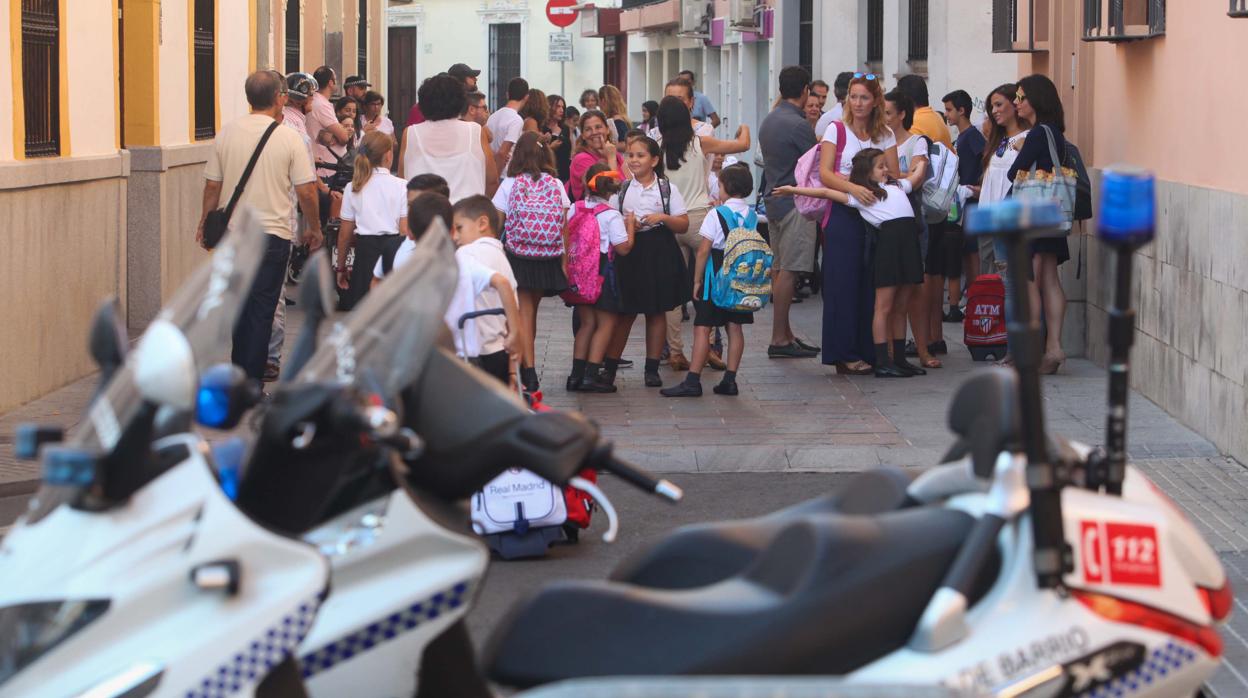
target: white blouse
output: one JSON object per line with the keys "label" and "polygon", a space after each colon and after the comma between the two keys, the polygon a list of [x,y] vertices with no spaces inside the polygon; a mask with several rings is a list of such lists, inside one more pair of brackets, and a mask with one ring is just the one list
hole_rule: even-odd
{"label": "white blouse", "polygon": [[1006,140],[1004,150],[1000,156],[994,153],[984,174],[979,201],[981,205],[998,202],[1006,198],[1012,185],[1008,178],[1008,172],[1017,157],[1022,144],[1026,138],[1029,131],[1023,131],[1018,134]]}

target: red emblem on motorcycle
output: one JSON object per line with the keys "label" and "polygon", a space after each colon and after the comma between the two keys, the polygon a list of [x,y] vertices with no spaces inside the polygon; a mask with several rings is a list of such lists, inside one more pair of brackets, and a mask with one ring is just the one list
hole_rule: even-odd
{"label": "red emblem on motorcycle", "polygon": [[1161,582],[1159,546],[1155,527],[1145,525],[1083,521],[1080,525],[1080,541],[1081,559],[1085,581],[1089,583],[1160,587]]}

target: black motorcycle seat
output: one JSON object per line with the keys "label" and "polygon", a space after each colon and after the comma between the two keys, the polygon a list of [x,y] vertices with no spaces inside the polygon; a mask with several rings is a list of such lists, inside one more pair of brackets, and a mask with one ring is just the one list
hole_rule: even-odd
{"label": "black motorcycle seat", "polygon": [[696,524],[680,528],[621,562],[609,577],[613,580],[662,589],[686,589],[700,587],[723,580],[745,569],[780,531],[795,519],[811,514],[875,514],[899,509],[910,504],[906,491],[913,477],[909,471],[891,466],[859,474],[836,492],[802,502],[757,518]]}
{"label": "black motorcycle seat", "polygon": [[[786,525],[746,570],[723,581],[698,589],[664,590],[614,582],[562,581],[548,586],[505,618],[485,650],[489,677],[503,684],[524,687],[579,677],[619,675],[843,675],[904,646],[974,523],[970,515],[956,510],[917,508],[869,516],[822,514],[799,518]],[[996,575],[998,565],[989,565],[971,600],[982,595]]]}

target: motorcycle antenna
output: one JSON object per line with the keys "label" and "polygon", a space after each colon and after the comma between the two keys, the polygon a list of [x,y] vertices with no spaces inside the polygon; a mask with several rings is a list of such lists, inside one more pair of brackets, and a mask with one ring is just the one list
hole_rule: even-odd
{"label": "motorcycle antenna", "polygon": [[1029,239],[1040,235],[1058,233],[1064,218],[1056,203],[1038,203],[1008,199],[1000,203],[977,207],[968,212],[966,228],[970,235],[994,235],[1004,241],[1008,251],[1007,270],[1015,289],[1007,319],[1007,328],[1019,382],[1020,419],[1024,451],[1027,458],[1027,475],[1034,542],[1034,563],[1038,586],[1043,589],[1060,588],[1063,575],[1073,569],[1072,553],[1064,537],[1061,492],[1065,479],[1051,458],[1045,429],[1039,371],[1043,342],[1039,317],[1032,314],[1025,290],[1030,266]]}
{"label": "motorcycle antenna", "polygon": [[1126,433],[1128,412],[1129,358],[1134,336],[1135,312],[1131,305],[1131,293],[1134,251],[1154,240],[1155,231],[1155,180],[1151,173],[1136,168],[1118,166],[1105,170],[1102,179],[1101,209],[1098,224],[1098,237],[1115,254],[1116,272],[1113,304],[1109,312],[1109,387],[1106,429],[1106,452],[1102,466],[1089,484],[1104,485],[1107,492],[1113,495],[1121,495],[1126,469]]}

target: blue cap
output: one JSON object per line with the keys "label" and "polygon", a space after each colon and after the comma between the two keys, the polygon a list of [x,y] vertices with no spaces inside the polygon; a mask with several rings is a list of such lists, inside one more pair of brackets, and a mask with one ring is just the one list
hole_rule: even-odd
{"label": "blue cap", "polygon": [[1115,166],[1104,171],[1102,177],[1101,206],[1098,222],[1098,235],[1103,240],[1110,243],[1143,244],[1154,238],[1156,206],[1155,199],[1155,178],[1151,173],[1137,168]]}
{"label": "blue cap", "polygon": [[1009,198],[995,203],[975,206],[968,208],[964,228],[968,235],[991,235],[1042,228],[1060,227],[1066,222],[1059,204],[1055,202],[1043,201],[1032,201]]}

